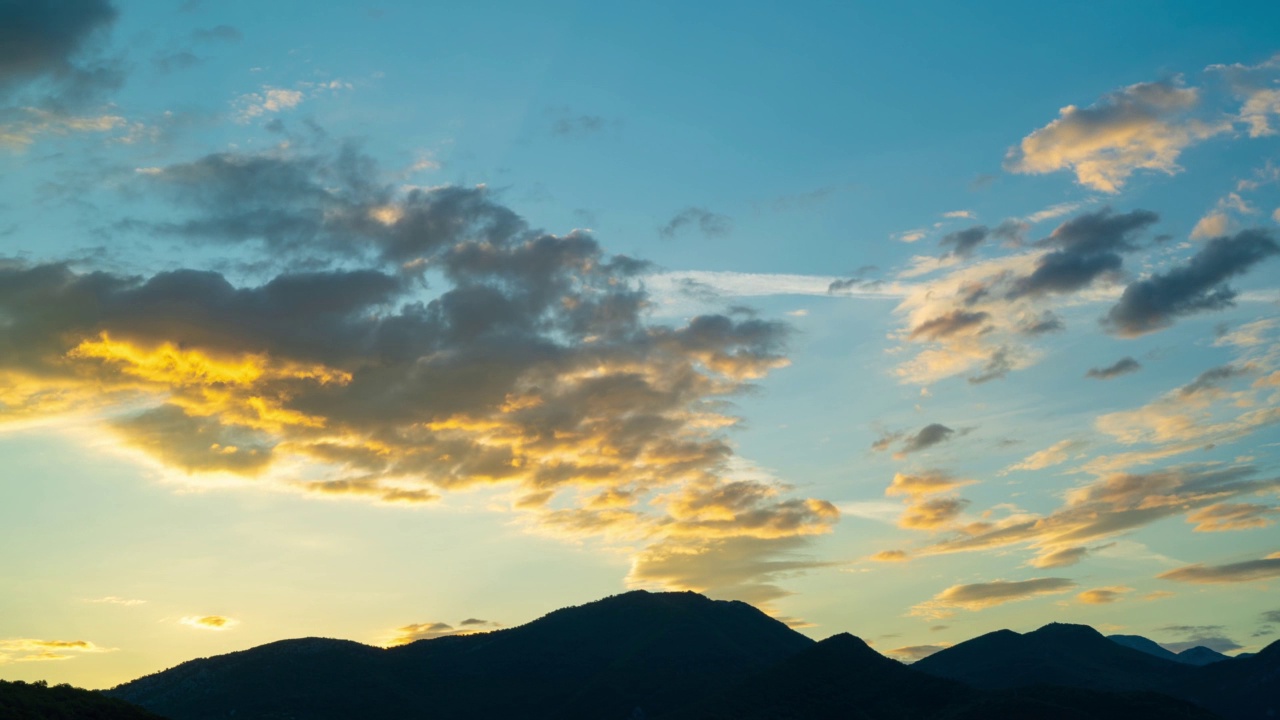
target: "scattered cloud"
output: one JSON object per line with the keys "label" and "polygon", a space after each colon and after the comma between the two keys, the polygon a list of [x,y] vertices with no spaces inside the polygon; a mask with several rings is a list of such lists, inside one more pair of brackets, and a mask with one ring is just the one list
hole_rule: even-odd
{"label": "scattered cloud", "polygon": [[1066,592],[1078,586],[1075,582],[1065,578],[1048,577],[1017,581],[998,580],[989,582],[951,586],[936,595],[933,599],[914,606],[908,614],[929,619],[948,617],[954,614],[955,609],[977,611],[1014,601],[1023,600],[1039,596]]}
{"label": "scattered cloud", "polygon": [[231,628],[240,622],[235,619],[218,615],[211,615],[207,616],[188,616],[181,618],[179,622],[184,625],[197,629],[213,631],[223,631]]}
{"label": "scattered cloud", "polygon": [[939,423],[931,423],[912,435],[907,436],[903,439],[895,456],[900,457],[909,454],[922,451],[952,439],[958,431]]}
{"label": "scattered cloud", "polygon": [[950,644],[934,644],[932,645],[919,645],[899,647],[887,651],[886,654],[906,662],[914,662],[930,656],[940,651],[949,648]]}
{"label": "scattered cloud", "polygon": [[73,659],[76,655],[114,652],[116,648],[105,648],[85,640],[50,640],[27,638],[0,639],[0,665],[23,662],[36,662]]}
{"label": "scattered cloud", "polygon": [[1178,568],[1158,575],[1158,579],[1198,584],[1241,583],[1280,577],[1280,551],[1262,558],[1218,565],[1207,565],[1199,563]]}
{"label": "scattered cloud", "polygon": [[1141,369],[1141,365],[1136,359],[1127,356],[1106,367],[1091,368],[1086,374],[1086,377],[1101,380],[1108,380],[1119,376],[1136,372]]}
{"label": "scattered cloud", "polygon": [[87,599],[83,602],[98,604],[110,604],[126,606],[135,606],[145,604],[146,600],[122,598],[115,596],[105,596],[105,597],[94,599]]}
{"label": "scattered cloud", "polygon": [[464,635],[486,632],[503,627],[500,623],[474,618],[469,618],[460,622],[458,628],[443,622],[431,622],[411,624],[397,628],[392,638],[387,642],[387,646],[397,646],[406,645],[421,640],[427,640],[445,636]]}
{"label": "scattered cloud", "polygon": [[1014,471],[1035,471],[1062,464],[1072,458],[1074,453],[1086,445],[1083,441],[1070,439],[1060,441],[1049,447],[1031,454],[1022,460],[1001,471],[1001,474],[1007,474]]}
{"label": "scattered cloud", "polygon": [[873,554],[869,559],[878,562],[904,562],[910,559],[909,554],[901,550],[885,550]]}
{"label": "scattered cloud", "polygon": [[1072,105],[1062,108],[1058,118],[1027,136],[1006,155],[1005,168],[1016,173],[1041,174],[1064,170],[1072,171],[1080,184],[1100,192],[1117,193],[1136,170],[1153,170],[1171,174],[1181,169],[1176,163],[1183,149],[1232,129],[1230,121],[1203,120],[1192,115],[1201,103],[1201,92],[1172,80],[1135,84],[1110,93],[1090,107],[1082,108]]}
{"label": "scattered cloud", "polygon": [[1076,595],[1078,601],[1084,604],[1110,604],[1122,600],[1126,594],[1132,592],[1132,588],[1120,586],[1110,586],[1086,590]]}
{"label": "scattered cloud", "polygon": [[1078,563],[1086,557],[1090,551],[1088,547],[1067,547],[1042,554],[1032,559],[1028,564],[1033,567],[1043,569],[1070,566]]}
{"label": "scattered cloud", "polygon": [[1214,238],[1184,264],[1129,285],[1116,305],[1111,308],[1106,319],[1113,332],[1123,337],[1134,337],[1166,328],[1178,317],[1231,307],[1237,294],[1226,282],[1280,251],[1269,229],[1243,230],[1234,236]]}
{"label": "scattered cloud", "polygon": [[707,237],[724,237],[729,235],[732,229],[732,220],[727,216],[712,212],[704,208],[690,206],[680,211],[659,230],[659,234],[664,238],[671,239],[686,228],[695,228]]}

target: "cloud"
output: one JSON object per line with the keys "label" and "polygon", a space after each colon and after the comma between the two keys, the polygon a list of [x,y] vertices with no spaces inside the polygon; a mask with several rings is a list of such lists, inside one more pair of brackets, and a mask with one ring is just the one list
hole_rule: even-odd
{"label": "cloud", "polygon": [[440,637],[458,635],[466,635],[490,631],[501,627],[500,623],[473,618],[469,618],[459,623],[459,628],[443,622],[430,622],[411,624],[397,628],[393,637],[386,644],[393,647],[410,644],[419,640],[426,640]]}
{"label": "cloud", "polygon": [[1009,297],[1014,298],[1026,295],[1035,296],[1075,292],[1088,286],[1104,275],[1118,273],[1124,263],[1120,254],[1138,249],[1135,236],[1159,220],[1158,216],[1150,211],[1138,210],[1120,214],[1114,214],[1108,206],[1098,211],[1080,215],[1062,224],[1038,244],[1053,250],[1039,257],[1033,272],[1017,280],[1008,292]]}
{"label": "cloud", "polygon": [[1089,554],[1090,550],[1085,547],[1068,547],[1049,552],[1038,556],[1029,562],[1030,566],[1042,569],[1069,566],[1077,564]]}
{"label": "cloud", "polygon": [[1215,210],[1199,219],[1191,231],[1190,238],[1194,240],[1222,236],[1227,234],[1230,229],[1230,218],[1223,212]]}
{"label": "cloud", "polygon": [[[940,240],[939,245],[945,247],[951,246],[950,253],[957,257],[965,258],[970,256],[976,248],[988,238],[991,232],[985,225],[978,225],[967,229],[950,233],[946,235]],[[961,217],[969,217],[969,215],[962,215]]]}
{"label": "cloud", "polygon": [[687,207],[678,213],[659,230],[659,234],[664,238],[671,239],[687,227],[698,229],[705,237],[723,237],[729,235],[732,229],[732,221],[729,217],[698,207]]}
{"label": "cloud", "polygon": [[33,662],[72,659],[77,654],[88,654],[112,652],[117,649],[100,647],[91,642],[82,640],[50,640],[27,638],[0,639],[0,665],[19,662]]}
{"label": "cloud", "polygon": [[105,596],[105,597],[94,599],[86,599],[85,602],[99,604],[112,604],[126,606],[133,606],[145,604],[146,600],[136,599],[130,599],[113,596]]}
{"label": "cloud", "polygon": [[1069,105],[1061,109],[1058,118],[1027,136],[1006,154],[1005,169],[1016,173],[1041,174],[1063,170],[1073,171],[1079,183],[1092,189],[1109,193],[1116,193],[1136,170],[1154,170],[1172,174],[1178,171],[1177,160],[1183,149],[1231,129],[1230,121],[1205,121],[1191,116],[1200,104],[1200,92],[1173,80],[1135,84],[1110,93],[1088,108]]}
{"label": "cloud", "polygon": [[909,554],[901,550],[887,550],[874,553],[869,559],[878,562],[904,562],[910,559]]}
{"label": "cloud", "polygon": [[1068,439],[1060,441],[1049,447],[1031,454],[1021,461],[1010,466],[1000,473],[1005,474],[1019,470],[1034,471],[1058,465],[1065,462],[1071,458],[1073,452],[1083,447],[1085,443],[1081,441]]}
{"label": "cloud", "polygon": [[989,582],[951,586],[939,593],[932,600],[913,606],[909,615],[933,619],[952,616],[954,609],[977,611],[1014,601],[1022,600],[1044,595],[1066,592],[1077,586],[1075,582],[1065,578],[1048,577],[1017,581],[998,580]]}
{"label": "cloud", "polygon": [[[727,440],[738,419],[726,414],[728,400],[786,362],[787,325],[742,314],[685,316],[671,325],[651,320],[641,261],[608,254],[589,232],[557,235],[530,227],[482,187],[397,190],[369,159],[346,147],[332,154],[219,154],[137,175],[138,185],[172,200],[186,213],[162,222],[136,220],[142,228],[200,245],[225,243],[255,262],[248,271],[177,269],[142,277],[75,269],[65,264],[0,263],[0,424],[77,415],[113,436],[112,447],[155,466],[176,485],[228,484],[401,504],[438,502],[467,487],[509,491],[512,509],[533,532],[622,543],[639,558],[634,578],[759,593],[777,579],[770,563],[781,547],[791,554],[838,522],[839,510],[821,499],[793,496],[786,484],[746,467]],[[734,554],[739,569],[759,568],[764,576],[721,583],[722,571],[694,559]],[[236,272],[270,279],[237,282]],[[757,564],[744,554],[763,552]],[[272,275],[275,262],[290,268]]]}
{"label": "cloud", "polygon": [[913,499],[928,495],[946,492],[975,483],[973,480],[959,479],[941,471],[933,470],[921,473],[913,474],[896,473],[891,483],[884,493],[889,496],[903,495]]}
{"label": "cloud", "polygon": [[1138,361],[1131,357],[1126,356],[1111,365],[1099,368],[1092,368],[1086,373],[1086,377],[1101,380],[1107,380],[1140,370],[1142,366]]}
{"label": "cloud", "polygon": [[40,135],[51,135],[64,136],[72,134],[89,132],[106,133],[126,127],[127,123],[123,117],[112,114],[90,115],[73,115],[31,107],[25,107],[10,114],[10,119],[0,125],[0,146],[19,148],[31,145]]}
{"label": "cloud", "polygon": [[899,520],[899,526],[906,529],[933,530],[950,526],[953,522],[969,504],[969,499],[949,497],[947,498],[932,498],[915,502],[908,507]]}
{"label": "cloud", "polygon": [[931,423],[913,435],[907,436],[902,442],[899,450],[894,456],[902,456],[924,450],[950,440],[958,432],[953,429],[938,423]]}
{"label": "cloud", "polygon": [[179,622],[184,625],[197,629],[213,631],[224,631],[238,624],[238,620],[228,617],[217,615],[212,615],[208,616],[188,616],[181,618]]}
{"label": "cloud", "polygon": [[548,109],[547,114],[551,116],[550,133],[554,136],[564,138],[581,138],[599,134],[609,127],[618,128],[622,123],[618,120],[611,120],[598,115],[575,113],[568,106],[554,109]]}
{"label": "cloud", "polygon": [[[1102,281],[1118,281],[1124,268],[1123,255],[1141,250],[1140,237],[1158,218],[1146,209],[1120,213],[1104,208],[1068,219],[1041,240],[1031,243],[1018,238],[1019,251],[1002,257],[967,263],[925,282],[900,285],[904,298],[894,311],[904,319],[894,337],[904,343],[925,346],[900,363],[894,372],[904,382],[926,385],[953,376],[967,376],[970,384],[984,384],[1035,364],[1042,354],[1034,344],[1035,338],[1066,328],[1063,319],[1056,311],[1065,304],[1079,304],[1110,296]],[[928,258],[935,265],[957,264],[950,255],[942,260]],[[899,280],[914,278],[915,268],[899,274]],[[991,233],[1001,235],[1001,227]]]}
{"label": "cloud", "polygon": [[1178,390],[1180,396],[1185,397],[1218,389],[1223,381],[1251,374],[1253,372],[1252,368],[1246,366],[1224,365],[1207,370],[1201,373],[1191,382]]}
{"label": "cloud", "polygon": [[1280,91],[1275,85],[1280,76],[1280,55],[1254,66],[1247,66],[1242,64],[1224,65],[1212,65],[1205,69],[1225,79],[1236,96],[1243,101],[1238,113],[1238,120],[1249,126],[1249,136],[1254,138],[1274,135],[1277,131],[1271,124],[1272,116],[1280,116]]}
{"label": "cloud", "polygon": [[1207,311],[1220,310],[1234,305],[1235,291],[1226,284],[1229,279],[1246,272],[1254,265],[1280,252],[1270,230],[1252,229],[1242,231],[1233,236],[1216,238],[1210,241],[1187,262],[1164,273],[1134,282],[1127,287],[1118,303],[1109,310],[1106,321],[1112,331],[1123,337],[1134,337],[1156,331],[1172,325],[1175,318]]}
{"label": "cloud", "polygon": [[116,19],[117,12],[108,0],[63,0],[62,2],[6,3],[0,9],[0,98],[7,96],[16,99],[24,88],[32,90],[20,103],[40,106],[50,111],[88,101],[102,91],[118,87],[124,77],[116,60],[105,58],[99,51],[99,43]]}
{"label": "cloud", "polygon": [[1280,576],[1280,551],[1263,558],[1219,565],[1193,564],[1162,573],[1157,578],[1178,582],[1201,584],[1236,583],[1263,580]]}
{"label": "cloud", "polygon": [[771,539],[739,537],[714,540],[696,544],[666,540],[647,547],[635,556],[627,581],[633,587],[658,586],[698,592],[714,597],[739,599],[754,604],[765,604],[791,594],[777,583],[808,570],[831,566],[833,562],[819,561],[797,553],[806,546],[802,538],[794,537]]}
{"label": "cloud", "polygon": [[905,662],[914,662],[930,656],[940,651],[949,648],[950,644],[938,644],[934,645],[920,645],[900,647],[888,650],[886,654],[897,658]]}
{"label": "cloud", "polygon": [[1180,635],[1186,639],[1178,642],[1163,642],[1159,645],[1175,653],[1179,653],[1198,646],[1203,646],[1221,653],[1225,653],[1241,649],[1243,646],[1231,639],[1222,635],[1224,627],[1220,625],[1197,626],[1181,625],[1172,625],[1159,628],[1160,632],[1168,632]]}
{"label": "cloud", "polygon": [[1122,600],[1124,595],[1133,591],[1132,588],[1120,586],[1111,586],[1091,589],[1082,592],[1076,595],[1078,601],[1084,604],[1110,604]]}
{"label": "cloud", "polygon": [[979,551],[1025,544],[1040,552],[1040,557],[1032,561],[1032,566],[1071,558],[1077,548],[1133,530],[1164,518],[1182,515],[1222,502],[1227,498],[1280,490],[1280,478],[1255,478],[1256,469],[1248,466],[1219,468],[1190,466],[1164,469],[1148,473],[1111,473],[1068,493],[1064,504],[1046,515],[1014,512],[1004,517],[985,517],[980,521],[956,527],[949,535],[915,551],[915,555]]}

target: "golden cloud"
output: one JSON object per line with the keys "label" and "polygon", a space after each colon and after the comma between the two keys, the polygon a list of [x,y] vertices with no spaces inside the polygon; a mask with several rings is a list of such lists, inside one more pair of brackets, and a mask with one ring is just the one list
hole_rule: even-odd
{"label": "golden cloud", "polygon": [[189,627],[203,630],[220,631],[226,630],[239,623],[239,621],[229,617],[217,615],[211,615],[207,616],[187,616],[180,619],[180,623]]}

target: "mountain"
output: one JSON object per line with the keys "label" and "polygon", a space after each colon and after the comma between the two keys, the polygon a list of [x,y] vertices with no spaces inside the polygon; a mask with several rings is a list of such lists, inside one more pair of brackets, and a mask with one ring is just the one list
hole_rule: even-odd
{"label": "mountain", "polygon": [[959,702],[966,702],[974,692],[961,684],[918,673],[896,661],[879,655],[861,640],[849,634],[838,634],[784,661],[774,668],[754,676],[690,709],[672,715],[670,720],[740,720],[798,718],[813,720],[860,718],[879,720],[911,720],[931,717]]}
{"label": "mountain", "polygon": [[1168,650],[1154,641],[1142,636],[1114,634],[1105,637],[1110,640],[1119,644],[1166,660],[1179,661],[1178,654]]}
{"label": "mountain", "polygon": [[915,663],[912,668],[979,687],[993,689],[1027,688],[1049,685],[1080,689],[1122,692],[1154,692],[1188,701],[1232,720],[1259,720],[1280,717],[1280,641],[1253,656],[1230,658],[1202,666],[1188,664],[1175,655],[1173,659],[1158,657],[1106,638],[1086,626],[1052,624],[1030,633],[1020,634],[1003,629],[954,646]]}
{"label": "mountain", "polygon": [[1112,641],[1088,626],[1053,623],[1029,633],[1021,634],[1008,630],[996,631],[950,647],[916,662],[912,668],[986,689],[1016,688],[1038,685],[1052,685],[1108,691],[1161,691],[1191,673],[1194,669],[1170,659],[1163,659]]}
{"label": "mountain", "polygon": [[43,682],[29,683],[20,681],[10,682],[0,680],[0,718],[7,720],[164,720],[160,716],[115,698],[106,697],[98,693],[65,685],[49,686]]}
{"label": "mountain", "polygon": [[927,675],[874,652],[860,640],[846,633],[829,638],[789,659],[692,708],[658,720],[826,720],[990,720],[1133,720],[1137,718],[1160,718],[1164,720],[1213,720],[1219,717],[1186,701],[1149,693],[1112,693],[1053,687],[982,691],[954,681]]}
{"label": "mountain", "polygon": [[683,706],[719,687],[766,668],[812,645],[813,641],[745,603],[714,601],[694,593],[652,593],[637,591],[554,612],[523,626],[478,635],[443,637],[385,650],[345,641],[314,638],[279,642],[223,656],[193,661],[117,687],[110,694],[179,720],[234,717],[379,718],[627,718],[638,708],[650,715]]}
{"label": "mountain", "polygon": [[1231,657],[1203,646],[1198,646],[1175,653],[1147,638],[1136,635],[1107,635],[1107,639],[1122,645],[1163,659],[1176,661],[1184,664],[1200,666],[1229,659]]}
{"label": "mountain", "polygon": [[1230,659],[1230,657],[1204,646],[1196,646],[1182,651],[1176,655],[1176,659],[1180,662],[1197,666],[1202,666]]}
{"label": "mountain", "polygon": [[1025,635],[1003,630],[959,644],[909,666],[880,655],[853,635],[840,634],[817,643],[744,603],[715,601],[693,593],[652,593],[637,591],[550,613],[526,625],[484,634],[442,637],[384,650],[347,641],[313,638],[278,642],[227,655],[191,661],[120,686],[107,693],[176,720],[257,720],[362,718],[630,720],[1022,720],[1135,720],[1143,718],[1251,720],[1274,717],[1280,686],[1280,643],[1250,658],[1229,659],[1201,667],[1157,657],[1113,641],[1085,626],[1052,624]]}

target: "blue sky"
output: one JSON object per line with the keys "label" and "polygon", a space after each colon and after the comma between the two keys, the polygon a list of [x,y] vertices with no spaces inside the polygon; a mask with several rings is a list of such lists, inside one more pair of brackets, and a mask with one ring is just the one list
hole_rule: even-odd
{"label": "blue sky", "polygon": [[904,660],[998,627],[1026,630],[1055,619],[1236,652],[1269,643],[1276,580],[1280,359],[1276,237],[1280,214],[1280,10],[1271,3],[982,4],[843,5],[502,3],[433,9],[411,2],[356,9],[342,4],[67,1],[1,6],[13,50],[0,52],[0,455],[7,470],[0,484],[0,676],[108,686],[188,659],[308,634],[384,643],[505,625],[633,587],[687,589],[751,601],[816,637],[849,630]]}

